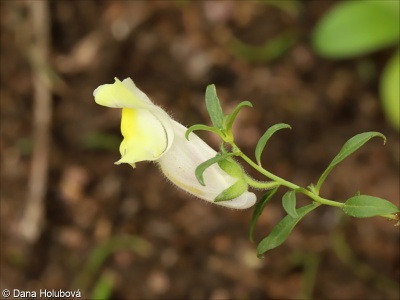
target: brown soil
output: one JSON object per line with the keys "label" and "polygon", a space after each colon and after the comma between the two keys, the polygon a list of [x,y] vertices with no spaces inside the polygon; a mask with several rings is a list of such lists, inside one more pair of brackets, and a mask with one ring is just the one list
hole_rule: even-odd
{"label": "brown soil", "polygon": [[[112,299],[399,299],[399,228],[382,218],[350,219],[335,209],[322,207],[305,218],[282,246],[257,259],[256,245],[248,241],[248,231],[253,210],[235,211],[208,204],[171,186],[152,163],[139,163],[134,171],[129,165],[113,165],[119,159],[120,125],[120,110],[96,106],[91,93],[98,85],[129,77],[156,103],[164,108],[185,125],[210,122],[205,109],[204,94],[207,84],[215,83],[225,111],[231,111],[240,101],[249,100],[255,106],[240,113],[236,126],[237,144],[252,158],[256,142],[267,128],[276,123],[289,123],[293,129],[277,133],[268,145],[262,160],[269,171],[305,187],[314,182],[347,139],[363,131],[381,131],[389,140],[384,147],[378,138],[371,141],[331,173],[322,192],[326,198],[344,200],[359,191],[399,203],[399,135],[385,120],[379,102],[379,75],[393,49],[349,60],[330,61],[316,55],[309,41],[316,21],[335,3],[328,1],[308,1],[292,13],[273,5],[249,1],[52,1],[49,7],[50,20],[44,24],[50,31],[49,55],[45,65],[37,65],[31,54],[41,50],[33,38],[32,7],[38,1],[1,1],[1,195],[1,289],[28,291],[53,290],[73,291],[80,290],[85,300],[101,294]],[[29,185],[37,125],[32,112],[39,101],[35,98],[33,78],[50,71],[53,85],[50,133],[51,142],[44,150],[49,152],[44,212],[38,238],[29,242],[19,228],[30,199]],[[260,45],[287,31],[297,34],[296,43],[273,60],[257,61],[239,56],[226,42],[232,34],[249,45]],[[280,200],[283,188],[263,212],[256,229],[256,241],[260,241],[284,215]],[[219,143],[215,136],[201,134],[215,149]]]}

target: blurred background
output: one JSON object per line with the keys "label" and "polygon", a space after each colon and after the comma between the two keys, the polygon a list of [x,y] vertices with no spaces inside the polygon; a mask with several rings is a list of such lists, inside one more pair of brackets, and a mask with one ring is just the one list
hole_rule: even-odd
{"label": "blurred background", "polygon": [[[235,129],[237,144],[252,158],[257,141],[268,127],[276,123],[289,123],[293,129],[277,133],[270,141],[263,156],[263,164],[270,171],[303,187],[315,182],[348,138],[365,131],[380,131],[389,139],[384,147],[380,139],[373,139],[333,171],[322,190],[323,197],[343,201],[358,192],[387,199],[399,206],[399,130],[386,112],[397,110],[382,103],[381,78],[399,42],[384,44],[371,50],[340,57],[326,55],[321,49],[316,30],[320,21],[341,1],[58,1],[1,1],[1,8],[1,129],[1,211],[1,289],[28,291],[50,290],[81,291],[83,299],[399,299],[399,227],[382,218],[350,219],[335,209],[321,207],[301,221],[284,245],[257,259],[256,246],[247,239],[252,210],[234,211],[198,200],[173,187],[152,163],[139,163],[134,171],[129,165],[113,165],[119,158],[120,128],[120,110],[97,106],[91,93],[98,85],[129,77],[157,104],[186,126],[198,123],[210,124],[204,101],[205,86],[214,82],[225,112],[229,112],[241,101],[250,100],[255,108],[240,112]],[[256,227],[255,241],[259,242],[285,214],[281,204],[282,189],[265,209]],[[215,149],[220,144],[215,136],[200,134]],[[398,104],[398,82],[394,94]],[[261,178],[248,168],[250,175]]]}

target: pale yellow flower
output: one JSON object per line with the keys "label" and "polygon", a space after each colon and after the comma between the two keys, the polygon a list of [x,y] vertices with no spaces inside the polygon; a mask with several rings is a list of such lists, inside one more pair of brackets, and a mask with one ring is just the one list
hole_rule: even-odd
{"label": "pale yellow flower", "polygon": [[94,92],[95,102],[101,105],[114,108],[122,108],[121,132],[124,138],[120,146],[121,159],[115,163],[127,163],[135,167],[136,162],[145,161],[154,161],[158,163],[164,175],[180,188],[201,199],[223,206],[239,209],[248,208],[255,204],[256,198],[254,193],[246,191],[238,197],[227,201],[213,202],[218,195],[235,183],[238,179],[226,174],[216,163],[204,171],[205,186],[201,185],[195,176],[195,170],[198,165],[218,154],[193,132],[189,136],[189,140],[184,139],[187,128],[172,119],[164,110],[157,106],[141,91],[135,85],[131,79],[127,78],[121,82],[116,78],[114,84],[105,84],[98,87]]}

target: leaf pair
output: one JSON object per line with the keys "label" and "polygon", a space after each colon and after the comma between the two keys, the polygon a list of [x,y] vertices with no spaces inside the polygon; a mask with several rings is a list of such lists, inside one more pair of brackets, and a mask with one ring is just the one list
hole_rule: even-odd
{"label": "leaf pair", "polygon": [[[294,190],[293,190],[286,193],[283,197],[283,205],[288,215],[281,220],[272,230],[268,236],[266,237],[258,244],[257,248],[258,256],[281,245],[288,237],[293,229],[302,218],[320,205],[317,203],[313,203],[298,209],[295,208],[296,199]],[[389,214],[399,213],[400,211],[393,203],[383,199],[366,195],[359,195],[348,199],[342,208],[345,213],[353,217],[364,218]],[[271,198],[277,189],[275,189],[266,194],[257,205],[253,217],[250,229],[250,240],[253,241],[253,233],[256,221],[267,203]]]}
{"label": "leaf pair", "polygon": [[197,124],[192,126],[187,129],[185,136],[187,140],[191,131],[198,130],[202,130],[209,131],[215,133],[220,136],[222,140],[229,143],[233,142],[232,127],[235,119],[240,110],[244,107],[252,107],[252,104],[248,101],[244,101],[238,104],[237,106],[231,114],[225,115],[224,114],[220,104],[220,101],[217,95],[215,84],[207,85],[206,91],[205,98],[207,110],[210,116],[213,126],[209,126],[201,124]]}

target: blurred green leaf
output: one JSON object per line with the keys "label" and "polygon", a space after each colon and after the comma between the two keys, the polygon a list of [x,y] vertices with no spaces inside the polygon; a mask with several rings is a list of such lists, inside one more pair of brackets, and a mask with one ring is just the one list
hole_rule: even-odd
{"label": "blurred green leaf", "polygon": [[79,275],[75,279],[73,285],[72,284],[73,289],[79,288],[82,289],[86,289],[91,281],[109,256],[118,251],[124,249],[130,250],[142,256],[146,256],[150,254],[152,250],[152,246],[145,240],[141,238],[134,236],[116,236],[111,238],[102,244],[97,246],[90,254],[86,260],[82,270]]}
{"label": "blurred green leaf", "polygon": [[318,53],[326,57],[339,58],[344,58],[356,56],[380,49],[398,43],[399,37],[399,1],[343,1],[334,6],[320,21],[317,25],[313,34],[313,44]]}
{"label": "blurred green leaf", "polygon": [[381,137],[386,144],[386,137],[382,134],[378,132],[366,132],[357,135],[348,140],[343,146],[339,153],[335,157],[320,177],[317,184],[314,189],[318,193],[322,185],[326,178],[332,170],[333,168],[350,155],[357,150],[373,137]]}
{"label": "blurred green leaf", "polygon": [[109,150],[113,151],[116,149],[118,149],[121,142],[121,137],[118,136],[113,134],[95,133],[91,133],[86,135],[82,138],[81,143],[82,144],[84,148],[90,149]]}
{"label": "blurred green leaf", "polygon": [[252,62],[265,62],[273,60],[279,57],[287,50],[292,46],[293,46],[298,39],[298,33],[293,31],[282,33],[281,34],[267,41],[260,46],[255,46],[247,44],[235,37],[230,38],[227,44],[228,49],[235,55],[242,58]]}
{"label": "blurred green leaf", "polygon": [[22,155],[28,155],[32,154],[33,150],[33,142],[31,138],[19,138],[16,143],[17,147]]}
{"label": "blurred green leaf", "polygon": [[253,236],[255,228],[255,226],[259,217],[267,204],[276,192],[278,190],[279,186],[275,188],[266,192],[256,204],[253,212],[249,233],[249,238],[251,242],[255,242],[253,240]]}
{"label": "blurred green leaf", "polygon": [[400,130],[400,92],[399,88],[400,78],[400,51],[396,51],[398,52],[390,59],[385,68],[382,75],[381,80],[380,86],[382,99],[382,103],[383,109],[387,119],[392,125],[392,126],[398,130]]}
{"label": "blurred green leaf", "polygon": [[270,234],[259,243],[257,247],[257,251],[259,256],[266,252],[275,248],[282,244],[286,240],[293,229],[302,218],[320,205],[313,203],[306,206],[300,208],[296,210],[298,215],[295,219],[292,216],[288,215],[281,220],[272,230]]}
{"label": "blurred green leaf", "polygon": [[195,173],[197,179],[201,185],[205,186],[203,175],[204,171],[212,165],[219,162],[220,161],[225,159],[234,155],[233,153],[225,153],[223,154],[218,154],[214,157],[202,163],[196,168]]}
{"label": "blurred green leaf", "polygon": [[261,155],[264,149],[266,144],[272,135],[277,131],[281,129],[287,128],[291,129],[290,125],[282,123],[280,123],[272,126],[268,128],[264,134],[259,140],[256,146],[255,155],[256,160],[259,166],[260,164],[261,166]]}
{"label": "blurred green leaf", "polygon": [[110,272],[104,272],[94,286],[90,299],[102,300],[106,300],[111,298],[112,292],[115,285],[116,277],[115,279],[115,274],[114,274]]}
{"label": "blurred green leaf", "polygon": [[224,117],[220,102],[217,96],[216,88],[214,84],[212,84],[207,86],[206,91],[205,99],[206,103],[206,106],[212,122],[213,126],[217,128],[218,129],[222,129],[223,121],[223,117]]}
{"label": "blurred green leaf", "polygon": [[371,217],[379,215],[391,214],[400,212],[399,208],[392,203],[384,199],[367,195],[359,195],[348,199],[345,204],[342,208],[345,213],[353,217],[364,218]]}
{"label": "blurred green leaf", "polygon": [[297,191],[293,190],[285,193],[282,199],[282,204],[284,209],[288,214],[289,215],[294,218],[297,218],[298,216],[296,209],[296,192]]}
{"label": "blurred green leaf", "polygon": [[265,3],[265,4],[274,6],[280,9],[293,17],[297,17],[300,13],[303,7],[301,2],[297,0],[286,1],[278,0],[261,0],[261,2]]}

